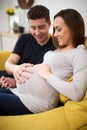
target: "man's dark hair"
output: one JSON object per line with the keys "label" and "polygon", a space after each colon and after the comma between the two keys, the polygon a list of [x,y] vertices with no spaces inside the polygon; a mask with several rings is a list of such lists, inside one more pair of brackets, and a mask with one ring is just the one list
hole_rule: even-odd
{"label": "man's dark hair", "polygon": [[50,13],[49,9],[44,6],[40,5],[37,5],[33,7],[28,11],[27,16],[28,19],[36,20],[37,19],[46,18],[44,19],[48,22],[50,22]]}

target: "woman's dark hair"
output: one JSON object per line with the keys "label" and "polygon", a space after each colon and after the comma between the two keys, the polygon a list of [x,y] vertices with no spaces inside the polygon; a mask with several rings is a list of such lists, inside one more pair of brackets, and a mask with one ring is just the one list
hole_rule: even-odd
{"label": "woman's dark hair", "polygon": [[[82,17],[79,13],[80,12],[75,11],[77,10],[71,9],[64,9],[66,10],[62,10],[59,12],[54,16],[54,21],[56,17],[62,17],[65,23],[71,31],[72,33],[72,42],[74,47],[76,47],[81,44],[84,44],[85,38],[84,39],[85,35],[85,28],[84,21]],[[55,33],[55,29],[53,29],[54,31]]]}
{"label": "woman's dark hair", "polygon": [[49,9],[44,6],[40,5],[37,5],[33,7],[28,11],[27,15],[28,19],[37,20],[35,19],[46,18],[44,19],[48,22],[50,22],[50,13]]}

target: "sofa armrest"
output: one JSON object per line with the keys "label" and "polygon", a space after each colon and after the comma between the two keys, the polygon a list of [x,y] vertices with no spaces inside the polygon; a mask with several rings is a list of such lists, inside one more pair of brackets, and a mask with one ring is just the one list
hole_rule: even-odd
{"label": "sofa armrest", "polygon": [[11,53],[10,51],[1,51],[0,54],[0,71],[3,71],[4,70],[4,66],[5,62]]}

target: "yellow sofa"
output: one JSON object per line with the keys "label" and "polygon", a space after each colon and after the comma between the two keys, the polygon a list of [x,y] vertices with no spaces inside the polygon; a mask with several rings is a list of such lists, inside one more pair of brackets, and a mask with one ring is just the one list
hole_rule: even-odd
{"label": "yellow sofa", "polygon": [[[29,115],[30,114],[25,115],[11,116],[0,116],[0,130],[33,130],[87,130],[87,91],[82,101],[80,102],[75,102],[71,101],[62,95],[60,93],[60,101],[65,104],[64,105],[60,107],[42,113]],[[10,52],[0,52],[0,70],[4,70],[4,63],[7,57],[9,56]],[[85,42],[85,43],[87,47],[87,38]]]}

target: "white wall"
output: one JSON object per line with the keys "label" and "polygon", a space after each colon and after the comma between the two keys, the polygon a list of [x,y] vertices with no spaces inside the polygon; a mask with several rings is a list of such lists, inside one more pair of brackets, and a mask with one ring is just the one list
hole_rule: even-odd
{"label": "white wall", "polygon": [[[51,21],[53,21],[53,17],[56,13],[62,9],[69,8],[71,8],[75,9],[80,12],[80,13],[83,17],[85,22],[86,31],[85,35],[87,36],[87,0],[35,0],[34,5],[40,4],[38,5],[44,5],[50,9]],[[17,5],[17,0],[0,0],[0,32],[3,31],[7,31],[8,29],[8,21],[7,16],[5,12],[5,9],[8,7],[13,7],[16,3]],[[26,28],[27,31],[28,29],[28,23],[26,15],[27,11],[28,10],[22,10],[22,14],[23,13],[21,22],[23,23]],[[52,25],[50,31],[51,33],[52,31]]]}
{"label": "white wall", "polygon": [[11,5],[11,0],[0,0],[0,32],[3,31],[7,31],[8,29],[8,23],[7,18],[8,20],[6,13],[5,14],[5,9]]}

